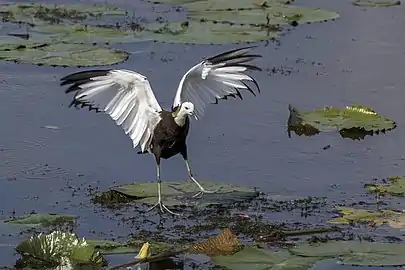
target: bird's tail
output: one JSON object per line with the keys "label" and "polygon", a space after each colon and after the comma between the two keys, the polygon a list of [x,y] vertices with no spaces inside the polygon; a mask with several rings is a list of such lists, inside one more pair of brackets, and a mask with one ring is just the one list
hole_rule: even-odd
{"label": "bird's tail", "polygon": [[144,151],[138,151],[137,154],[146,154],[149,152],[146,150]]}

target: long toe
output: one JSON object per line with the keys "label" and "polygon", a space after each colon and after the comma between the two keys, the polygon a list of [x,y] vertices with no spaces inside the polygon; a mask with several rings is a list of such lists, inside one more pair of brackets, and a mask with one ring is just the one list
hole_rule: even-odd
{"label": "long toe", "polygon": [[221,187],[215,190],[209,190],[203,189],[199,191],[199,192],[194,195],[193,194],[193,198],[202,198],[204,194],[213,194],[218,192],[223,188]]}
{"label": "long toe", "polygon": [[165,212],[169,213],[173,215],[179,216],[182,214],[174,212],[171,210],[160,201],[158,201],[154,206],[150,207],[147,211],[148,212],[158,207],[159,207],[159,209],[161,213],[165,213]]}

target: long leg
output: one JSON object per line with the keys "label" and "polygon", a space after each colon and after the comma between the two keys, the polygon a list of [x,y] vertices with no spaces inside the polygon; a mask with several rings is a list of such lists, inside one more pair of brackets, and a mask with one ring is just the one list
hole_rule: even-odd
{"label": "long leg", "polygon": [[174,215],[181,215],[179,214],[174,212],[169,209],[164,205],[162,201],[161,190],[160,168],[160,157],[156,155],[155,154],[156,159],[157,169],[157,180],[158,198],[158,202],[153,206],[146,211],[148,212],[159,206],[161,212],[163,213],[166,211],[171,214]]}
{"label": "long leg", "polygon": [[212,190],[206,190],[194,177],[188,159],[187,147],[188,146],[184,145],[182,150],[180,153],[185,161],[188,173],[189,178],[197,185],[200,190],[198,193],[193,196],[194,197],[202,197],[203,194],[208,193],[214,193],[220,190],[221,188],[216,190],[210,191]]}

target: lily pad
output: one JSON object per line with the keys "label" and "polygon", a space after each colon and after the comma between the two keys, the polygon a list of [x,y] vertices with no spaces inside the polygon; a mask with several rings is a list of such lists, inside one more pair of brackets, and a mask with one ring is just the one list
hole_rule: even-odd
{"label": "lily pad", "polygon": [[145,39],[148,39],[162,42],[175,43],[204,44],[221,44],[242,43],[276,39],[280,33],[280,29],[272,27],[256,27],[235,25],[217,24],[208,22],[204,23],[191,21],[187,22],[178,22],[168,23],[164,25],[160,24],[152,24],[147,26],[147,31],[144,31]]}
{"label": "lily pad", "polygon": [[113,27],[89,26],[81,25],[53,24],[51,25],[45,25],[36,27],[32,30],[38,33],[53,35],[52,37],[53,41],[67,43],[90,44],[111,44],[130,43],[142,41],[146,39],[145,35],[140,36],[140,32],[135,30]]}
{"label": "lily pad", "polygon": [[[191,197],[199,191],[199,189],[192,181],[185,181],[183,182],[162,182],[162,197],[166,206],[194,206],[223,205],[228,205],[249,200],[257,196],[260,193],[252,189],[233,185],[229,185],[213,182],[202,182],[202,185],[209,190],[218,190],[218,192],[213,194],[206,194],[200,199],[195,199]],[[108,204],[108,199],[116,197],[111,195],[111,193],[116,193],[120,196],[124,196],[127,200],[131,200],[150,205],[154,205],[157,201],[157,186],[156,182],[139,182],[135,183],[127,184],[111,187],[108,191],[96,196],[93,200],[99,203]]]}
{"label": "lily pad", "polygon": [[315,243],[317,244],[301,243],[291,249],[290,252],[299,256],[321,258],[327,259],[328,258],[338,258],[340,263],[349,265],[368,266],[398,266],[405,265],[405,245],[397,243],[381,243],[361,241],[354,241],[329,241],[325,243]]}
{"label": "lily pad", "polygon": [[290,105],[289,106],[290,115],[288,121],[288,128],[289,136],[291,136],[291,131],[293,131],[298,135],[305,135],[310,136],[320,133],[318,132],[339,131],[342,137],[346,138],[357,139],[363,138],[367,135],[377,134],[380,132],[385,132],[396,128],[396,123],[392,120],[381,116],[369,108],[364,107],[360,105],[348,106],[345,108],[341,108],[325,107],[325,108],[312,111],[302,112]]}
{"label": "lily pad", "polygon": [[244,25],[281,25],[303,23],[321,22],[338,18],[339,14],[335,12],[319,9],[314,9],[289,5],[272,5],[263,9],[257,8],[250,9],[220,10],[215,10],[189,11],[188,17],[196,20],[211,21]]}
{"label": "lily pad", "polygon": [[212,258],[212,261],[215,265],[234,270],[260,270],[283,269],[310,269],[313,264],[321,258],[296,256],[291,254],[287,251],[283,250],[275,252],[260,249],[253,247],[245,247],[240,251],[232,255],[224,256],[219,256]]}
{"label": "lily pad", "polygon": [[362,0],[358,0],[353,2],[353,5],[357,6],[366,7],[388,7],[401,5],[401,1],[380,1]]}
{"label": "lily pad", "polygon": [[[204,10],[227,10],[231,9],[235,10],[246,9],[261,8],[265,8],[270,6],[284,4],[288,4],[294,1],[286,0],[235,0],[231,1],[227,0],[206,0],[202,1],[187,1],[184,5],[187,9],[191,11]],[[176,1],[174,0],[168,0],[171,1]]]}
{"label": "lily pad", "polygon": [[59,231],[55,231],[49,234],[41,234],[33,236],[29,239],[24,241],[17,246],[16,249],[22,256],[22,257],[18,264],[28,268],[39,269],[43,269],[61,266],[71,267],[76,270],[75,266],[86,265],[91,265],[101,267],[107,263],[100,253],[95,250],[94,246],[88,244],[85,239],[80,239],[74,234]]}
{"label": "lily pad", "polygon": [[31,227],[43,226],[47,226],[58,225],[68,223],[73,223],[77,217],[73,215],[58,214],[46,213],[37,213],[35,214],[30,214],[20,217],[17,218],[4,221],[5,223],[23,225]]}
{"label": "lily pad", "polygon": [[44,43],[40,44],[30,44],[26,45],[8,44],[0,45],[0,59],[8,61],[13,61],[19,63],[29,63],[41,65],[62,66],[91,66],[110,65],[119,63],[125,61],[130,56],[127,52],[109,49],[107,48],[81,44],[73,44],[61,43],[51,44]]}
{"label": "lily pad", "polygon": [[328,221],[329,223],[342,224],[347,224],[347,225],[355,223],[365,223],[373,225],[380,225],[386,223],[391,220],[399,217],[404,216],[404,213],[390,210],[373,211],[362,209],[358,209],[347,207],[338,207],[337,209],[342,216],[337,218],[332,219]]}
{"label": "lily pad", "polygon": [[389,177],[387,183],[383,184],[366,184],[365,187],[368,191],[381,194],[389,194],[395,196],[404,196],[405,194],[405,177]]}
{"label": "lily pad", "polygon": [[126,11],[110,5],[90,4],[85,5],[83,4],[72,4],[62,5],[39,3],[9,3],[5,4],[0,4],[0,14],[3,15],[3,20],[11,22],[23,22],[35,25],[42,25],[50,23],[73,22],[82,21],[93,18],[98,18],[104,15],[126,15]]}

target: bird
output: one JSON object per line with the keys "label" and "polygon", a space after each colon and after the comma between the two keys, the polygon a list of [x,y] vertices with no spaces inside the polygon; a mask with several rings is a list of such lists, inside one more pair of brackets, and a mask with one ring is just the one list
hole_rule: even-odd
{"label": "bird", "polygon": [[182,76],[175,94],[173,104],[169,110],[162,109],[155,96],[147,77],[135,71],[126,69],[99,69],[76,72],[60,78],[60,86],[68,85],[65,94],[75,93],[69,107],[86,108],[90,111],[103,112],[109,116],[132,140],[133,148],[140,147],[138,154],[153,154],[156,162],[156,174],[158,199],[156,204],[147,210],[148,211],[158,207],[162,213],[168,212],[173,215],[180,215],[167,207],[162,200],[160,170],[161,159],[168,159],[180,153],[185,162],[189,178],[197,185],[200,191],[192,197],[198,197],[208,193],[214,193],[219,190],[207,190],[195,179],[189,162],[186,141],[190,126],[190,117],[199,120],[204,116],[206,107],[209,103],[218,104],[218,100],[225,100],[229,98],[235,98],[244,99],[240,90],[246,90],[255,96],[261,91],[257,82],[252,76],[248,75],[248,71],[262,71],[259,67],[250,63],[262,55],[254,54],[250,51],[257,46],[248,46],[224,52],[201,61],[192,67]]}

